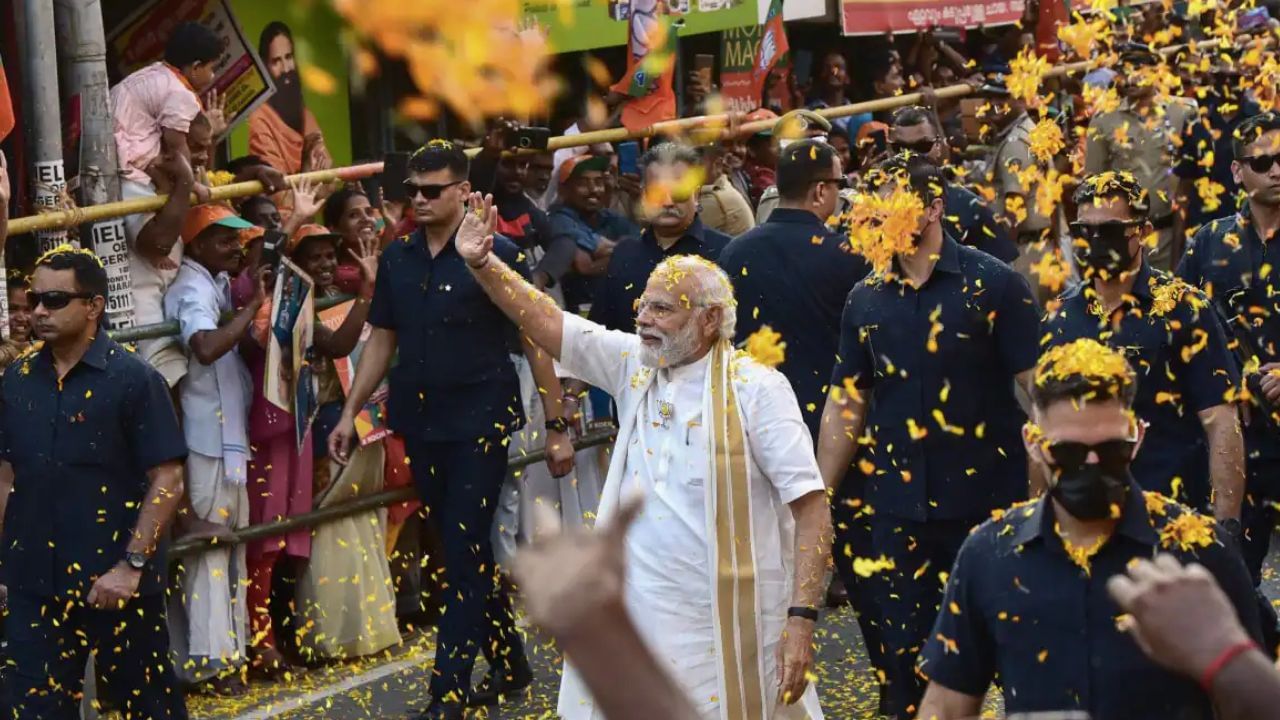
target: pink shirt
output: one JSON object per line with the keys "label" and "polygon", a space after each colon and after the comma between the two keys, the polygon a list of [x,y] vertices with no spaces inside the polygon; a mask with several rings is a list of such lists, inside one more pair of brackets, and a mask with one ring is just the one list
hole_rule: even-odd
{"label": "pink shirt", "polygon": [[192,120],[202,109],[200,100],[180,75],[164,62],[156,62],[131,74],[110,90],[115,140],[117,145],[119,165],[124,178],[146,184],[151,182],[144,170],[160,155],[162,147],[162,130],[166,128],[186,134]]}

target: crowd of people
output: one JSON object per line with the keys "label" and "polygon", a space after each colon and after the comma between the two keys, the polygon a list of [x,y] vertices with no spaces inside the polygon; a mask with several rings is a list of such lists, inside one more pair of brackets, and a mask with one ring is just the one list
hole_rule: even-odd
{"label": "crowd of people", "polygon": [[[919,91],[923,104],[832,119],[816,111],[852,102],[849,60],[839,47],[819,54],[812,88],[792,88],[803,108],[734,115],[720,134],[652,138],[634,166],[610,143],[531,153],[504,149],[509,124],[497,121],[469,157],[464,140],[432,139],[408,157],[403,203],[348,185],[288,181],[298,167],[251,154],[215,169],[213,144],[224,120],[201,101],[222,46],[210,29],[189,22],[174,30],[164,56],[110,90],[125,197],[169,196],[160,211],[126,217],[137,321],[176,321],[179,333],[124,347],[104,332],[107,273],[91,251],[60,245],[8,278],[9,325],[0,395],[0,579],[7,590],[5,703],[20,718],[75,718],[89,656],[96,666],[98,702],[131,718],[185,718],[187,689],[238,694],[248,677],[282,679],[297,666],[366,656],[400,644],[406,622],[439,622],[426,718],[462,718],[467,707],[496,706],[534,681],[511,599],[514,587],[568,655],[557,708],[562,718],[823,718],[814,672],[815,633],[826,607],[851,603],[879,689],[879,717],[972,718],[995,683],[1009,713],[1080,710],[1098,719],[1250,717],[1274,695],[1277,616],[1260,588],[1280,495],[1280,292],[1271,242],[1280,226],[1280,114],[1238,10],[1187,21],[1148,5],[1076,53],[1099,62],[1089,75],[1027,80],[1034,40],[1014,26],[967,47],[926,34],[883,50],[861,80],[872,99]],[[242,543],[233,532],[410,485],[418,500]],[[300,346],[291,326],[302,276],[322,310]],[[264,194],[210,203],[208,189],[229,179],[261,181]],[[1215,40],[1205,49],[1169,48],[1169,27]],[[591,427],[617,430],[609,449],[574,447]],[[313,407],[280,401],[279,387],[314,387]],[[940,99],[931,87],[957,81],[973,89],[965,102]],[[170,565],[170,538],[208,542]],[[546,460],[512,469],[511,460],[543,448]],[[328,166],[322,142],[302,166]],[[772,126],[743,138],[743,121]],[[586,112],[570,133],[600,123]]]}

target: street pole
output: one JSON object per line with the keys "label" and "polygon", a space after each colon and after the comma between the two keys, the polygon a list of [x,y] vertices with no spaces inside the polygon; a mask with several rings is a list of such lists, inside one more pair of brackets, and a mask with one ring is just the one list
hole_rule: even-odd
{"label": "street pole", "polygon": [[[62,155],[61,116],[58,89],[57,59],[54,16],[52,0],[28,0],[25,9],[24,36],[26,57],[25,68],[26,127],[30,129],[30,146],[32,159],[33,202],[37,209],[57,209],[66,190],[66,181]],[[36,232],[40,251],[44,252],[68,240],[65,228]]]}
{"label": "street pole", "polygon": [[[62,70],[69,99],[80,98],[78,103],[70,102],[68,106],[80,108],[80,127],[78,175],[79,205],[83,207],[120,201],[121,192],[106,64],[106,46],[100,0],[55,0],[57,37],[62,56]],[[107,317],[112,330],[134,326],[134,310],[128,247],[123,218],[113,218],[84,224],[81,228],[81,237],[91,239],[94,252],[101,259],[108,276]]]}

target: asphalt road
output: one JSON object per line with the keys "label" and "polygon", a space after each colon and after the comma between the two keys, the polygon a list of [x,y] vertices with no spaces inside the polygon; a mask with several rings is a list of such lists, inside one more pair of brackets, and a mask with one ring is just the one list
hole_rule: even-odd
{"label": "asphalt road", "polygon": [[[256,684],[250,695],[229,700],[192,696],[190,705],[192,720],[259,720],[273,716],[290,720],[351,720],[408,718],[426,706],[432,647],[432,631],[413,631],[402,647],[380,656],[304,672],[280,684]],[[824,711],[830,720],[873,718],[877,700],[875,684],[851,610],[845,608],[827,613],[818,632],[816,672]],[[532,719],[553,717],[561,660],[553,643],[535,633],[528,636],[528,650],[537,675],[533,688],[527,695],[512,700],[493,711],[474,713],[476,718]],[[1280,599],[1280,575],[1274,554],[1265,569],[1264,589],[1273,600]],[[998,703],[992,701],[987,710],[998,711]]]}

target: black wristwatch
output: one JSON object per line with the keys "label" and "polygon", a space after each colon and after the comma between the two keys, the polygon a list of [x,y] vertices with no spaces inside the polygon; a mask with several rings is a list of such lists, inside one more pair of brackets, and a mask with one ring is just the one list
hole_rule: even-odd
{"label": "black wristwatch", "polygon": [[797,617],[807,619],[816,623],[819,618],[819,612],[817,608],[813,607],[793,606],[788,609],[787,614],[788,617]]}
{"label": "black wristwatch", "polygon": [[563,433],[569,432],[569,423],[564,417],[559,417],[552,419],[547,419],[545,423],[545,430]]}
{"label": "black wristwatch", "polygon": [[137,552],[126,552],[124,557],[125,563],[131,568],[139,571],[143,570],[149,561],[149,558],[146,554]]}

